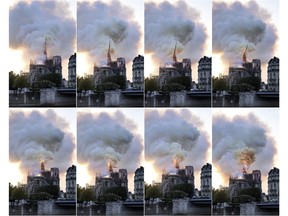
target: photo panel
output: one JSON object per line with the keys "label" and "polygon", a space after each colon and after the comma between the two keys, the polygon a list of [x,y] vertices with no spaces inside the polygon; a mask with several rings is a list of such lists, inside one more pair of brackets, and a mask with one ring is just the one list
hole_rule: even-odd
{"label": "photo panel", "polygon": [[70,1],[65,0],[61,1],[12,1],[9,10],[9,59],[8,63],[9,73],[9,107],[76,107],[76,0]]}
{"label": "photo panel", "polygon": [[212,47],[211,43],[212,33],[211,34],[212,26],[212,0],[196,1],[192,0],[168,1],[147,0],[145,3],[145,57],[146,61],[145,66],[145,107],[211,107],[211,79]]}
{"label": "photo panel", "polygon": [[96,1],[82,1],[77,3],[77,42],[79,75],[77,89],[78,93],[77,100],[77,107],[144,107],[144,102],[144,32],[144,1],[140,1],[126,0],[122,1],[114,0],[108,0],[102,1],[98,0]]}
{"label": "photo panel", "polygon": [[93,215],[143,215],[144,213],[144,169],[143,165],[144,153],[143,132],[144,134],[144,113],[143,109],[102,109],[92,110],[80,109],[77,115],[77,149],[78,171],[78,179],[77,177],[78,190],[77,203],[78,201],[77,212],[78,215],[88,215],[92,212]]}
{"label": "photo panel", "polygon": [[213,215],[279,215],[279,139],[279,109],[242,109],[230,109],[232,108],[221,109],[213,110],[212,146],[213,178]]}
{"label": "photo panel", "polygon": [[9,181],[9,215],[76,215],[76,153],[76,111],[72,109],[43,109],[39,110],[33,109],[16,109],[9,110],[9,161],[8,165],[9,169],[8,177]]}
{"label": "photo panel", "polygon": [[145,174],[145,215],[211,215],[212,184],[211,125],[211,109],[145,109],[145,160],[144,164],[147,171]]}
{"label": "photo panel", "polygon": [[279,22],[279,1],[257,0],[250,1],[226,0],[214,0],[213,5],[212,19],[213,25],[212,33],[213,55],[213,75],[212,79],[213,91],[213,107],[279,107],[279,35],[280,31]]}

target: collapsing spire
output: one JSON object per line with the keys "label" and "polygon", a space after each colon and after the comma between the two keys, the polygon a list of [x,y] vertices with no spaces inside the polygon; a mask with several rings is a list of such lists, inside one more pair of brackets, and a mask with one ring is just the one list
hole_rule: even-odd
{"label": "collapsing spire", "polygon": [[44,49],[43,53],[45,57],[45,60],[47,60],[47,41],[45,36]]}
{"label": "collapsing spire", "polygon": [[176,42],[173,54],[173,63],[177,63],[176,48],[177,50],[177,42]]}
{"label": "collapsing spire", "polygon": [[107,65],[110,65],[112,61],[111,58],[110,44],[110,40],[109,43],[107,55]]}
{"label": "collapsing spire", "polygon": [[247,44],[245,49],[243,53],[242,60],[243,63],[247,63],[246,55],[248,44]]}

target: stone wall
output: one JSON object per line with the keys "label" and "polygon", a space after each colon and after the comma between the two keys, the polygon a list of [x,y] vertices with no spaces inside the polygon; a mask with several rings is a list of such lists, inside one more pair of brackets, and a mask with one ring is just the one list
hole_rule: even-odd
{"label": "stone wall", "polygon": [[16,93],[10,93],[9,96],[9,106],[12,107],[29,107],[48,106],[66,106],[75,107],[76,105],[76,93],[74,94],[64,94],[58,93],[56,88],[52,88],[50,89],[41,89],[40,92],[36,92]]}
{"label": "stone wall", "polygon": [[189,199],[183,198],[185,199],[175,199],[171,202],[161,202],[150,204],[145,204],[145,215],[211,215],[211,205],[196,204],[192,203]]}
{"label": "stone wall", "polygon": [[256,203],[252,202],[254,203],[250,203],[240,204],[240,215],[255,215],[256,209]]}
{"label": "stone wall", "polygon": [[123,95],[120,89],[115,91],[108,91],[104,93],[99,93],[95,94],[85,95],[78,94],[77,99],[77,106],[80,107],[143,107],[144,105],[144,100],[143,96],[131,95]]}
{"label": "stone wall", "polygon": [[170,107],[184,107],[186,104],[187,98],[187,94],[186,96],[187,92],[185,91],[179,91],[177,92],[171,92],[170,95]]}
{"label": "stone wall", "polygon": [[240,93],[239,94],[239,106],[242,107],[252,107],[255,103],[256,92],[242,92]]}

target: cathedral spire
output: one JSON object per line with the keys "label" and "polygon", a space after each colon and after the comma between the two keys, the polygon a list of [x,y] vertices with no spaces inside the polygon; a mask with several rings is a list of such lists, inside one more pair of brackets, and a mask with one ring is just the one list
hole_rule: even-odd
{"label": "cathedral spire", "polygon": [[110,44],[110,40],[109,43],[107,55],[107,65],[110,65],[112,61],[111,59],[111,55]]}
{"label": "cathedral spire", "polygon": [[243,53],[242,60],[243,64],[246,63],[247,63],[246,53],[247,51],[248,44],[247,44],[245,49]]}
{"label": "cathedral spire", "polygon": [[45,35],[44,49],[43,53],[45,57],[45,60],[47,60],[47,39]]}
{"label": "cathedral spire", "polygon": [[175,47],[173,53],[173,63],[177,63],[177,58],[176,53],[177,47],[177,43],[176,41]]}

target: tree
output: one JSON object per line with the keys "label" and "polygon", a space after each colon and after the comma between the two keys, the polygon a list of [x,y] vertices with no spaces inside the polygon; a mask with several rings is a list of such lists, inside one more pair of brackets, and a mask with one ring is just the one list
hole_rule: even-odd
{"label": "tree", "polygon": [[14,83],[15,78],[16,80],[16,74],[12,71],[10,71],[9,74],[9,90],[15,90]]}
{"label": "tree", "polygon": [[159,91],[159,87],[158,84],[157,79],[156,77],[152,77],[150,78],[146,78],[145,81],[145,90],[146,94],[148,92]]}
{"label": "tree", "polygon": [[86,76],[88,77],[83,78],[85,77],[77,77],[77,90],[80,91],[84,91],[82,90],[86,91],[91,90],[94,88],[93,85],[93,80],[92,76]]}
{"label": "tree", "polygon": [[258,91],[261,87],[261,79],[258,77],[243,77],[245,78],[240,78],[237,83],[239,85],[243,85],[247,84],[245,85],[250,86],[251,90],[253,90]]}
{"label": "tree", "polygon": [[191,78],[190,78],[186,76],[182,76],[178,77],[174,77],[170,79],[169,79],[167,84],[178,84],[185,87],[184,88],[184,89],[189,91],[191,88]]}
{"label": "tree", "polygon": [[183,198],[188,196],[188,194],[182,191],[175,190],[177,191],[172,191],[166,192],[164,198],[168,201],[172,201],[174,199],[178,199]]}
{"label": "tree", "polygon": [[54,83],[55,83],[56,88],[57,87],[61,87],[62,83],[62,78],[61,74],[55,73],[48,73],[50,74],[45,74],[40,77],[39,81],[48,81]]}
{"label": "tree", "polygon": [[110,83],[118,85],[121,89],[125,89],[126,85],[126,77],[122,75],[113,75],[115,76],[110,76],[104,79],[103,83]]}
{"label": "tree", "polygon": [[[90,201],[95,200],[95,198],[94,193],[92,188],[81,188],[80,186],[79,190],[77,186],[77,197],[78,201],[82,202],[85,201]],[[79,195],[78,193],[79,191]]]}
{"label": "tree", "polygon": [[159,198],[163,197],[162,196],[160,185],[149,185],[145,184],[145,199],[148,200],[152,199],[154,202],[154,199]]}
{"label": "tree", "polygon": [[229,90],[229,86],[226,78],[224,77],[219,77],[221,78],[215,77],[213,75],[212,80],[212,84],[213,92],[222,91],[227,91]]}
{"label": "tree", "polygon": [[104,193],[105,194],[114,194],[119,196],[121,200],[126,200],[127,198],[127,194],[128,192],[126,187],[118,186],[116,187],[112,187],[107,189]]}
{"label": "tree", "polygon": [[238,196],[241,196],[246,195],[252,197],[255,201],[259,202],[257,201],[261,201],[261,192],[260,188],[249,188],[240,190],[239,189]]}
{"label": "tree", "polygon": [[177,83],[173,83],[171,84],[167,84],[162,86],[162,91],[165,92],[169,92],[180,91],[185,89],[185,86],[181,85]]}
{"label": "tree", "polygon": [[181,191],[187,194],[187,196],[192,197],[194,195],[193,190],[194,192],[194,188],[192,184],[186,183],[182,183],[184,184],[180,184],[174,185],[171,189],[171,191]]}
{"label": "tree", "polygon": [[59,187],[55,185],[46,185],[48,186],[43,186],[38,188],[36,191],[36,193],[45,193],[49,194],[54,198],[52,199],[57,199],[59,196]]}
{"label": "tree", "polygon": [[230,200],[227,190],[223,189],[213,189],[212,191],[213,205],[216,205],[218,203],[222,203],[226,202],[226,203],[230,201]]}
{"label": "tree", "polygon": [[14,89],[22,88],[26,88],[29,87],[27,75],[21,75],[17,74],[15,78],[13,84]]}
{"label": "tree", "polygon": [[25,187],[17,186],[19,187],[15,186],[13,186],[10,182],[9,185],[9,200],[16,200],[27,199],[27,193]]}

